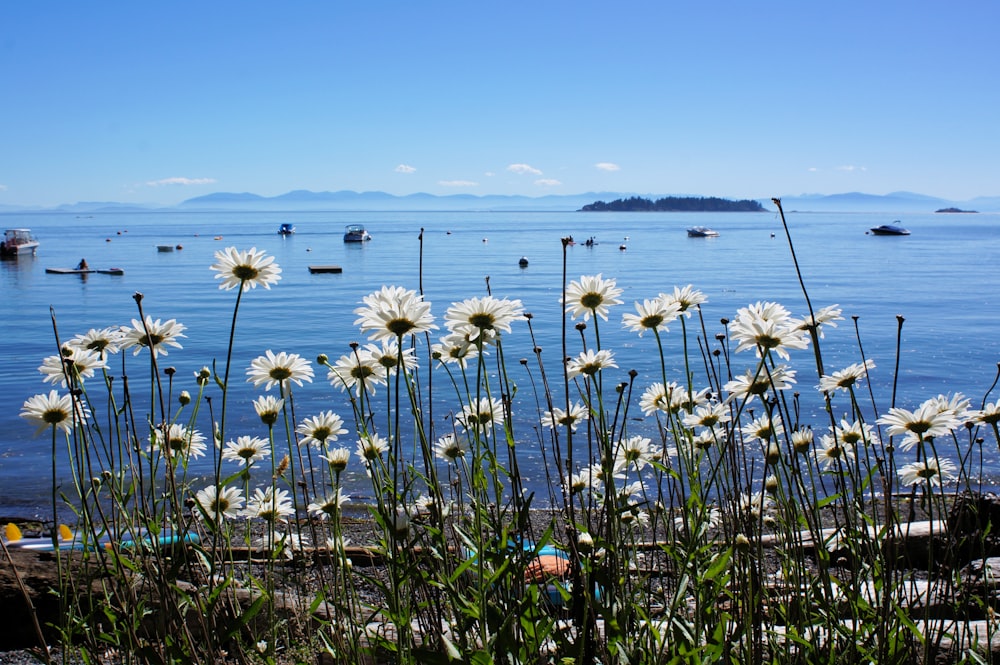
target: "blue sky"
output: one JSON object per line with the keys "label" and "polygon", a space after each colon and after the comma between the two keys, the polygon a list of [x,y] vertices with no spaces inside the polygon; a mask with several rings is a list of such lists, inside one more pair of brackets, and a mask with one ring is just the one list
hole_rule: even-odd
{"label": "blue sky", "polygon": [[80,201],[120,201],[168,204],[218,191],[277,195],[294,189],[530,195],[603,191],[757,198],[808,193],[913,191],[957,200],[1000,193],[1000,46],[996,40],[1000,3],[981,1],[790,2],[547,1],[181,2],[3,2],[0,11],[0,204],[49,206]]}

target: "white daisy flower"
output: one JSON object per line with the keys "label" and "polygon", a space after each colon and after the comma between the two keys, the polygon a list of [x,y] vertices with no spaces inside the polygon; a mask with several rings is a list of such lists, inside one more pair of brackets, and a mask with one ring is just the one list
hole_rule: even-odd
{"label": "white daisy flower", "polygon": [[497,398],[484,397],[473,404],[463,406],[462,412],[455,417],[455,421],[467,430],[479,429],[486,432],[494,426],[502,425],[505,419],[503,403]]}
{"label": "white daisy flower", "polygon": [[467,335],[460,333],[451,333],[441,338],[439,343],[432,346],[432,357],[443,363],[452,364],[457,364],[464,369],[470,359],[475,358],[479,352],[479,348],[471,341]]}
{"label": "white daisy flower", "polygon": [[464,335],[470,340],[482,339],[486,343],[491,342],[502,333],[511,333],[511,322],[523,316],[523,307],[520,300],[499,299],[492,296],[474,297],[451,305],[445,315],[445,325],[452,333]]}
{"label": "white daisy flower", "polygon": [[543,424],[550,428],[569,426],[573,432],[576,432],[577,428],[581,421],[589,419],[589,410],[584,406],[578,403],[574,403],[569,406],[568,412],[558,407],[553,407],[552,411],[546,411],[543,417]]}
{"label": "white daisy flower", "polygon": [[382,339],[380,345],[372,344],[366,344],[364,348],[369,355],[372,362],[382,366],[387,376],[393,376],[398,368],[401,355],[404,368],[409,371],[415,370],[418,366],[418,361],[413,348],[404,348],[400,354],[398,341],[394,339]]}
{"label": "white daisy flower", "polygon": [[810,339],[807,333],[800,329],[798,324],[784,307],[777,303],[769,302],[760,302],[738,309],[735,320],[730,324],[730,334],[737,342],[736,353],[753,348],[759,357],[771,351],[788,361],[790,349],[806,349]]}
{"label": "white daisy flower", "polygon": [[841,370],[836,371],[829,375],[822,376],[818,387],[820,391],[829,393],[838,390],[848,391],[861,380],[867,378],[869,371],[875,367],[875,363],[872,359],[868,359],[861,363],[853,364]]}
{"label": "white daisy flower", "polygon": [[779,365],[768,371],[759,371],[755,368],[747,370],[744,374],[726,383],[723,388],[729,395],[726,401],[728,402],[745,397],[748,401],[754,397],[761,398],[772,388],[776,391],[788,390],[796,383],[795,379],[796,371],[784,365]]}
{"label": "white daisy flower", "polygon": [[362,349],[358,350],[340,357],[328,373],[328,378],[332,385],[343,390],[354,389],[359,396],[364,392],[374,394],[376,386],[386,384],[386,372],[385,367],[374,361],[369,351]]}
{"label": "white daisy flower", "polygon": [[62,430],[68,433],[73,429],[74,421],[74,404],[71,394],[60,395],[56,390],[52,390],[47,394],[38,394],[26,400],[23,404],[20,416],[38,425],[37,434],[50,427]]}
{"label": "white daisy flower", "polygon": [[689,318],[691,317],[693,309],[708,301],[701,291],[694,289],[692,285],[688,285],[684,287],[675,287],[672,293],[660,294],[659,298],[663,301],[666,307],[677,306],[679,313]]}
{"label": "white daisy flower", "polygon": [[1000,400],[996,401],[998,402],[985,404],[983,409],[972,412],[968,416],[973,420],[982,424],[997,425],[1000,421]]}
{"label": "white daisy flower", "polygon": [[242,490],[235,487],[223,487],[220,492],[218,486],[210,485],[197,492],[195,500],[202,510],[196,513],[213,522],[221,518],[235,518],[239,516],[243,507],[244,501]]}
{"label": "white daisy flower", "polygon": [[176,338],[186,337],[183,333],[185,326],[174,319],[163,321],[159,319],[153,320],[151,316],[146,315],[143,322],[132,318],[132,327],[122,327],[122,349],[134,348],[133,355],[138,355],[143,348],[149,348],[154,356],[168,354],[166,347],[183,348]]}
{"label": "white daisy flower", "polygon": [[820,309],[811,316],[807,315],[801,320],[797,322],[800,330],[808,331],[811,326],[815,326],[820,339],[824,339],[824,326],[837,327],[835,321],[842,320],[841,310],[838,305],[832,305]]}
{"label": "white daisy flower", "polygon": [[588,276],[581,276],[579,280],[573,281],[566,287],[564,304],[566,312],[574,319],[581,317],[586,321],[593,315],[607,320],[610,306],[623,304],[619,297],[623,291],[617,287],[614,279],[603,279],[602,274]]}
{"label": "white daisy flower", "polygon": [[821,439],[819,445],[814,452],[815,459],[825,471],[844,464],[855,458],[855,447],[842,441],[831,435],[824,435]]}
{"label": "white daisy flower", "polygon": [[289,492],[285,490],[269,487],[265,490],[256,488],[241,515],[252,518],[261,518],[270,522],[275,522],[286,516],[294,513],[293,504]]}
{"label": "white daisy flower", "polygon": [[307,508],[308,512],[314,516],[322,520],[326,520],[336,516],[343,504],[349,502],[350,496],[344,493],[342,488],[337,488],[335,493],[324,497],[310,504]]}
{"label": "white daisy flower", "polygon": [[262,395],[254,400],[253,404],[256,412],[263,423],[269,426],[273,425],[278,419],[284,405],[284,399],[276,398],[270,395]]}
{"label": "white daisy flower", "polygon": [[780,415],[776,415],[772,418],[767,414],[763,414],[741,428],[741,432],[745,438],[749,441],[759,440],[766,443],[777,437],[777,432],[781,430],[782,423]]}
{"label": "white daisy flower", "polygon": [[81,379],[91,378],[98,369],[105,370],[107,366],[106,360],[99,352],[79,347],[65,345],[62,354],[46,357],[38,370],[43,376],[43,382],[57,384],[67,388],[67,377]]}
{"label": "white daisy flower", "polygon": [[187,458],[197,458],[205,455],[207,448],[205,437],[199,431],[174,422],[164,428],[157,428],[152,431],[150,438],[150,443],[152,447],[161,449],[165,454],[169,451],[169,455],[175,460]]}
{"label": "white daisy flower", "polygon": [[678,318],[681,310],[678,302],[668,302],[661,298],[653,299],[635,303],[636,314],[625,313],[622,320],[625,327],[641,336],[647,331],[668,332],[667,324]]}
{"label": "white daisy flower", "polygon": [[357,454],[368,464],[381,457],[382,454],[388,451],[388,443],[384,438],[376,434],[373,434],[360,439],[357,444]]}
{"label": "white daisy flower", "polygon": [[106,354],[113,354],[119,351],[123,340],[120,328],[114,327],[99,329],[92,329],[81,335],[77,335],[68,343],[72,346],[93,351],[101,355]]}
{"label": "white daisy flower", "polygon": [[898,470],[898,476],[902,485],[915,485],[923,484],[941,487],[945,481],[954,480],[957,476],[957,467],[950,459],[928,459],[922,462],[916,462],[905,465]]}
{"label": "white daisy flower", "polygon": [[259,437],[239,436],[236,441],[231,441],[227,443],[221,454],[223,460],[232,461],[247,467],[268,457],[271,453],[269,441]]}
{"label": "white daisy flower", "polygon": [[223,290],[229,290],[239,287],[245,292],[260,285],[267,289],[281,279],[281,270],[274,262],[274,257],[267,256],[263,251],[258,252],[256,247],[243,251],[238,251],[234,246],[215,252],[217,263],[212,265],[211,269],[217,271],[215,278],[223,280],[219,287]]}
{"label": "white daisy flower", "polygon": [[624,441],[620,442],[615,453],[616,460],[616,465],[625,468],[629,466],[634,466],[636,470],[640,470],[656,457],[651,448],[651,439],[637,435],[630,437]]}
{"label": "white daisy flower", "polygon": [[339,435],[346,434],[347,430],[343,427],[344,423],[343,419],[332,411],[327,410],[321,412],[315,416],[304,418],[295,431],[305,437],[299,441],[300,445],[311,445],[318,448],[324,447],[328,441],[333,442],[338,440]]}
{"label": "white daisy flower", "polygon": [[725,404],[717,403],[697,406],[691,413],[688,413],[683,416],[683,423],[689,427],[700,427],[713,428],[718,425],[726,423],[731,419],[728,408]]}
{"label": "white daisy flower", "polygon": [[454,434],[448,434],[440,438],[433,446],[433,453],[437,458],[447,462],[455,462],[466,453],[467,447],[465,441]]}
{"label": "white daisy flower", "polygon": [[603,349],[598,351],[588,350],[580,353],[577,357],[568,360],[567,365],[568,377],[571,379],[581,375],[584,375],[592,378],[599,372],[605,369],[618,367],[614,360],[614,354],[609,350]]}
{"label": "white daisy flower", "polygon": [[349,450],[341,447],[331,450],[320,457],[325,459],[334,473],[342,473],[346,468],[351,454]]}
{"label": "white daisy flower", "polygon": [[414,291],[397,286],[383,286],[381,289],[363,298],[364,306],[353,310],[359,317],[355,322],[363,332],[368,332],[371,340],[390,339],[398,339],[405,335],[414,335],[427,332],[438,327],[433,324],[433,317],[430,312],[431,306],[419,295]]}
{"label": "white daisy flower", "polygon": [[248,376],[248,382],[252,382],[257,388],[263,385],[265,390],[269,390],[275,385],[284,388],[289,381],[294,381],[297,385],[302,386],[303,382],[312,382],[313,376],[313,370],[309,362],[298,354],[282,352],[274,354],[271,350],[267,350],[264,355],[258,357],[251,361],[251,365],[247,372]]}
{"label": "white daisy flower", "polygon": [[902,436],[903,438],[899,445],[904,450],[911,448],[919,442],[931,438],[948,435],[954,429],[962,424],[953,411],[941,409],[939,403],[932,401],[926,401],[915,410],[911,411],[898,407],[892,407],[887,414],[878,419],[877,423],[886,426],[890,436]]}

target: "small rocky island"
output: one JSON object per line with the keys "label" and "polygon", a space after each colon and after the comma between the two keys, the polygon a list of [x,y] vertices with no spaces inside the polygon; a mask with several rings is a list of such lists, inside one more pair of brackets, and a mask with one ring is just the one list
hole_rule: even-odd
{"label": "small rocky island", "polygon": [[952,207],[944,208],[934,211],[937,213],[968,213],[972,214],[974,213],[978,213],[978,211],[970,210],[963,210],[958,208]]}
{"label": "small rocky island", "polygon": [[765,208],[756,200],[744,200],[736,201],[714,197],[665,197],[654,200],[635,196],[609,202],[599,201],[584,206],[579,211],[590,212],[594,211],[601,212],[611,211],[616,212],[766,212]]}

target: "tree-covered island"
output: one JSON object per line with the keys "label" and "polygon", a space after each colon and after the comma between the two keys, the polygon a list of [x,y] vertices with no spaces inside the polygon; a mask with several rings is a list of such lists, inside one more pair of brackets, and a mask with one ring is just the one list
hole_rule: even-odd
{"label": "tree-covered island", "polygon": [[636,196],[615,200],[608,203],[601,200],[584,206],[579,211],[652,212],[763,212],[767,210],[757,201],[751,200],[744,200],[736,201],[714,197],[666,197],[653,200]]}

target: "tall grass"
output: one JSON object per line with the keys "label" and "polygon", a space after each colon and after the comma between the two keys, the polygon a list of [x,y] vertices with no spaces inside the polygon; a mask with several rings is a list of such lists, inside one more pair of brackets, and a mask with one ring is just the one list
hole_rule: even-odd
{"label": "tall grass", "polygon": [[[889,546],[912,510],[932,520],[946,517],[954,494],[977,489],[985,439],[997,440],[1000,402],[972,404],[962,395],[878,397],[867,378],[876,369],[857,334],[856,364],[831,370],[823,363],[824,330],[845,321],[837,306],[814,308],[802,276],[804,313],[797,317],[779,303],[756,302],[707,325],[708,297],[689,285],[650,295],[622,315],[618,281],[597,274],[572,280],[564,241],[562,349],[548,358],[539,347],[507,349],[510,330],[521,325],[535,339],[534,318],[514,299],[481,292],[436,314],[418,291],[387,285],[364,299],[354,314],[366,343],[351,344],[337,360],[273,352],[255,359],[232,357],[241,303],[255,286],[277,286],[281,272],[263,252],[227,249],[212,268],[235,295],[228,355],[187,378],[164,366],[166,352],[179,352],[184,326],[148,316],[137,293],[137,320],[64,340],[55,325],[57,355],[45,361],[42,372],[63,391],[28,399],[21,414],[50,434],[53,447],[53,526],[72,510],[75,542],[54,539],[61,563],[59,649],[41,657],[132,662],[309,662],[464,663],[910,662],[933,658],[932,642],[966,624],[936,625],[926,603],[916,609],[906,593],[915,578],[939,581],[945,603],[956,609],[965,597],[951,540],[916,563]],[[601,330],[624,325],[657,354],[658,380],[644,386],[623,353],[602,345]],[[362,467],[370,483],[372,543],[351,543],[344,473]],[[230,392],[246,373],[262,392],[252,405],[261,422],[256,434],[235,430]],[[329,412],[296,414],[294,388],[312,380],[324,370],[332,386]],[[544,494],[529,491],[519,466],[527,455],[544,459]],[[58,446],[66,446],[71,486],[56,495]],[[820,421],[803,421],[802,394],[813,391],[823,403]],[[211,459],[210,479],[190,473],[192,459]],[[381,565],[353,565],[365,544]],[[639,412],[656,427],[636,429]],[[977,663],[973,649],[955,657]]]}

